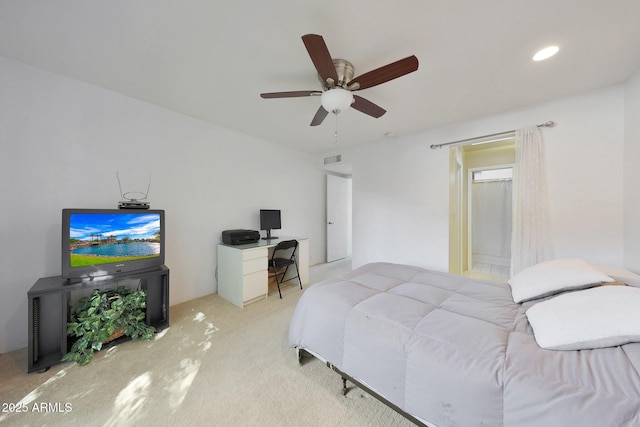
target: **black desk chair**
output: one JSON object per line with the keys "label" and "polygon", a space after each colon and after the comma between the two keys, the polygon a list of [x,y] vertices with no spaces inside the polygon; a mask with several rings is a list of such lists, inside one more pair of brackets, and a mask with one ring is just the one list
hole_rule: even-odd
{"label": "black desk chair", "polygon": [[[282,282],[291,280],[297,278],[302,290],[302,285],[299,273],[297,261],[295,257],[296,251],[298,244],[297,240],[286,240],[278,243],[274,248],[273,253],[269,261],[268,268],[274,271],[280,297],[282,300],[282,293],[281,295],[280,285]],[[295,266],[296,272],[296,276],[283,280],[290,266]],[[284,268],[284,272],[280,273],[277,272],[283,268]]]}

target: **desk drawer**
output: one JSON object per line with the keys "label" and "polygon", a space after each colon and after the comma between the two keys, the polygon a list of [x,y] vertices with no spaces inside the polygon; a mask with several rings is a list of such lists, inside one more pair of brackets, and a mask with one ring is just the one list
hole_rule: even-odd
{"label": "desk drawer", "polygon": [[260,296],[267,294],[268,290],[268,275],[266,270],[265,270],[246,275],[243,278],[243,301],[248,301]]}
{"label": "desk drawer", "polygon": [[258,258],[265,258],[265,260],[268,256],[268,249],[266,248],[255,248],[257,249],[245,250],[242,251],[242,255],[243,261],[245,261]]}
{"label": "desk drawer", "polygon": [[246,275],[268,269],[268,259],[264,257],[248,260],[243,262],[243,275],[247,276]]}

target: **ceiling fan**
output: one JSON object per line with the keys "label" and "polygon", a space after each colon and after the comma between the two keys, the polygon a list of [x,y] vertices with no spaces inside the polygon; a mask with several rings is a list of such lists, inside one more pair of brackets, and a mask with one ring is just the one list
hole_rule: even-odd
{"label": "ceiling fan", "polygon": [[265,99],[316,96],[321,96],[321,105],[318,109],[310,125],[316,126],[321,124],[330,111],[336,115],[350,107],[375,118],[378,118],[385,114],[386,110],[362,97],[353,94],[353,92],[369,88],[411,73],[418,69],[418,60],[416,56],[410,56],[371,71],[354,78],[354,67],[350,62],[343,59],[333,59],[330,54],[322,36],[314,34],[308,34],[301,37],[318,73],[318,77],[322,86],[322,90],[315,90],[263,93],[259,96]]}

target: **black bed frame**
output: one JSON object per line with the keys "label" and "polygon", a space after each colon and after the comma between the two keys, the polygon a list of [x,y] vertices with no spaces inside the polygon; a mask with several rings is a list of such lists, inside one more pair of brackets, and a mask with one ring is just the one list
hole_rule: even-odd
{"label": "black bed frame", "polygon": [[[362,383],[343,372],[334,365],[327,361],[325,365],[341,376],[343,386],[342,391],[343,395],[346,395],[348,391],[347,381],[349,381],[375,398],[407,419],[418,426],[423,427],[429,427],[428,425],[400,408]],[[315,357],[313,354],[301,348],[296,348],[299,364],[303,357]]]}

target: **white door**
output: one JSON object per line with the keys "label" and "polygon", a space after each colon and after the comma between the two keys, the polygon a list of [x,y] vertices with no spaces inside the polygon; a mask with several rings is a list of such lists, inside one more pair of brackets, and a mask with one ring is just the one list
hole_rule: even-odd
{"label": "white door", "polygon": [[350,178],[345,178],[333,175],[327,175],[327,226],[327,262],[330,262],[347,257],[350,254],[348,250],[350,237],[350,185],[351,181]]}

